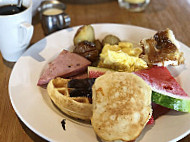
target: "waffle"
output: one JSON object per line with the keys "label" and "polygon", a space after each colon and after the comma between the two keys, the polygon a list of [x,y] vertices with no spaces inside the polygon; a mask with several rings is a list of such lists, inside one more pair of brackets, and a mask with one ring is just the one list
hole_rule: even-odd
{"label": "waffle", "polygon": [[68,90],[72,88],[68,88],[68,83],[70,80],[71,79],[67,79],[59,78],[58,76],[58,78],[51,80],[48,84],[47,88],[48,94],[55,105],[62,111],[68,115],[75,118],[83,120],[90,120],[90,119],[92,115],[92,105],[90,100],[86,97],[71,97]]}

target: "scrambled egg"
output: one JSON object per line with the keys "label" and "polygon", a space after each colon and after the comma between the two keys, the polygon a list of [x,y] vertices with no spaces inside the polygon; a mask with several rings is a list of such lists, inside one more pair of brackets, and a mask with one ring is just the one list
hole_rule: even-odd
{"label": "scrambled egg", "polygon": [[121,42],[117,45],[112,45],[106,44],[103,49],[101,54],[100,55],[100,61],[98,67],[101,67],[113,69],[119,71],[123,71],[132,72],[148,68],[147,63],[138,56],[142,53],[142,49],[137,47],[135,48],[134,48],[132,43],[128,42]]}

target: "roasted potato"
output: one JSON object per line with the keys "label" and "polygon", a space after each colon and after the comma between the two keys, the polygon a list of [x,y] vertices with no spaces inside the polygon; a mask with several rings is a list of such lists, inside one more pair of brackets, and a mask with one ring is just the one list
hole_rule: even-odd
{"label": "roasted potato", "polygon": [[74,37],[74,45],[76,45],[81,42],[84,41],[94,42],[95,38],[95,35],[93,27],[90,25],[85,25],[81,27],[77,30],[77,31]]}
{"label": "roasted potato", "polygon": [[105,43],[112,45],[118,44],[120,41],[120,40],[117,36],[113,35],[108,35],[105,37],[104,38],[102,42],[103,45],[107,44]]}

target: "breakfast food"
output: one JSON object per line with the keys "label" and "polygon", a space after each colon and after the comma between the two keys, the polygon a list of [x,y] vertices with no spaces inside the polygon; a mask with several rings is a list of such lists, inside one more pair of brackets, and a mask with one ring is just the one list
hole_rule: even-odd
{"label": "breakfast food", "polygon": [[154,102],[165,107],[179,111],[186,112],[190,112],[190,98],[186,93],[181,87],[178,83],[172,76],[166,67],[161,67],[155,66],[147,70],[143,70],[135,72],[135,74],[139,76],[148,83],[151,87],[153,91],[152,96],[153,102]]}
{"label": "breakfast food", "polygon": [[106,73],[114,72],[114,70],[109,69],[105,68],[101,68],[97,67],[88,66],[88,78],[97,78],[102,75]]}
{"label": "breakfast food", "polygon": [[75,46],[75,47],[73,51],[73,52],[78,54],[93,62],[94,61],[96,61],[99,55],[99,52],[97,48],[96,49],[96,44],[92,43],[94,42],[83,41],[79,43]]}
{"label": "breakfast food", "polygon": [[131,73],[123,72],[113,72],[115,73],[105,74],[97,78],[92,88],[93,94],[93,114],[91,120],[92,125],[97,135],[102,139],[106,141],[112,141],[116,140],[129,141],[135,140],[138,137],[150,118],[152,114],[151,103],[151,95],[152,91],[150,87],[138,76]]}
{"label": "breakfast food", "polygon": [[84,72],[80,73],[76,75],[68,77],[71,79],[83,79],[88,78],[88,73]]}
{"label": "breakfast food", "polygon": [[102,44],[105,45],[105,44],[116,45],[120,42],[120,40],[117,36],[113,35],[107,35],[107,37],[106,35],[102,41]]}
{"label": "breakfast food", "polygon": [[[190,98],[186,93],[181,87],[178,83],[172,76],[166,67],[153,66],[152,68],[138,71],[137,71],[133,73],[137,75],[140,77],[149,85],[150,85],[153,91],[152,94],[152,101],[155,103],[165,107],[168,108],[178,111],[186,112],[190,112]],[[102,75],[106,73],[114,72],[114,70],[113,70],[102,68],[93,67],[89,66],[88,69],[88,76],[89,78],[93,78],[95,77],[97,78]]]}
{"label": "breakfast food", "polygon": [[179,85],[164,66],[184,64],[184,59],[183,54],[180,50],[178,42],[176,41],[172,31],[168,29],[156,33],[153,38],[141,40],[140,45],[136,45],[130,42],[122,41],[115,35],[108,35],[104,37],[102,41],[95,39],[95,35],[93,27],[90,25],[84,25],[78,29],[74,37],[74,50],[71,52],[63,50],[57,58],[48,64],[48,68],[44,70],[39,80],[38,85],[42,85],[48,83],[47,90],[52,101],[61,111],[70,116],[78,119],[87,120],[91,120],[93,128],[98,136],[105,141],[133,141],[139,136],[146,124],[153,124],[155,119],[169,111],[171,109],[184,112],[190,112],[190,98]]}
{"label": "breakfast food", "polygon": [[73,52],[80,55],[84,57],[90,61],[91,61],[93,66],[96,66],[98,62],[99,59],[99,55],[102,49],[102,44],[99,39],[95,39],[95,35],[93,27],[90,25],[85,25],[81,27],[77,30],[77,31],[74,37],[74,47]]}
{"label": "breakfast food", "polygon": [[47,88],[48,94],[53,102],[61,111],[67,114],[72,117],[84,120],[90,120],[90,119],[92,115],[92,109],[91,92],[91,87],[95,81],[92,79],[75,80],[59,78],[54,78],[56,79],[52,79],[48,84]]}
{"label": "breakfast food", "polygon": [[118,71],[123,71],[132,72],[148,68],[147,63],[138,56],[142,53],[142,49],[138,47],[133,47],[133,44],[129,42],[119,42],[118,45],[115,45],[105,44],[100,55],[100,61],[98,65],[98,67],[105,68],[109,68]]}
{"label": "breakfast food", "polygon": [[[170,109],[166,107],[164,107],[160,105],[156,104],[153,101],[152,103],[152,108],[153,112],[152,116],[149,120],[147,124],[154,124],[154,120],[165,114],[170,111]],[[115,72],[114,70],[103,68],[101,68],[89,66],[88,69],[88,77],[91,78],[97,78],[106,73],[110,73]],[[157,72],[156,70],[155,72]]]}
{"label": "breakfast food", "polygon": [[84,72],[91,63],[90,61],[79,55],[68,51],[67,50],[63,50],[59,55],[59,56],[47,65],[49,66],[45,69],[40,77],[39,82],[38,80],[38,85],[42,85],[47,84],[50,80],[55,78],[56,77],[67,77],[76,75],[80,73]]}
{"label": "breakfast food", "polygon": [[153,37],[153,38],[147,39],[143,39],[140,43],[143,50],[143,53],[141,54],[141,58],[146,61],[148,65],[166,66],[171,65],[177,65],[182,64],[184,63],[184,59],[183,54],[184,53],[180,52],[180,47],[178,42],[175,38],[174,34],[173,33],[170,29],[167,29],[156,33]]}
{"label": "breakfast food", "polygon": [[182,96],[188,96],[185,92],[179,85],[177,82],[172,76],[169,71],[166,67],[153,66],[152,68],[139,71],[135,72],[134,73],[139,76],[144,80],[151,86],[153,91],[163,94],[174,94]]}
{"label": "breakfast food", "polygon": [[81,26],[77,31],[74,37],[74,45],[76,45],[81,42],[83,41],[94,42],[95,38],[95,35],[93,27],[90,25],[83,25],[85,26]]}

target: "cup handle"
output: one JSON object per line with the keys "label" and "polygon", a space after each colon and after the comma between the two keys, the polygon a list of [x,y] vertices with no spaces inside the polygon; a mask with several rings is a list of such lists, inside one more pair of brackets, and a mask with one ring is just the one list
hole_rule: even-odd
{"label": "cup handle", "polygon": [[[71,18],[69,17],[70,16],[64,13],[63,18],[59,16],[56,17],[57,23],[56,23],[59,28],[59,29],[66,28],[66,27],[69,27],[71,21]],[[63,24],[62,22],[64,22],[64,25]],[[64,26],[64,27],[63,27]]]}
{"label": "cup handle", "polygon": [[71,23],[71,19],[69,15],[65,14],[64,18],[65,26],[68,27],[69,27]]}
{"label": "cup handle", "polygon": [[61,18],[59,14],[59,16],[56,16],[56,25],[58,29],[56,30],[61,30],[61,29],[69,27],[71,19],[70,19],[69,15],[68,15],[64,13],[63,18],[61,15]]}
{"label": "cup handle", "polygon": [[64,17],[65,27],[69,27],[70,23],[71,23],[71,19],[69,15],[65,14]]}
{"label": "cup handle", "polygon": [[19,37],[19,41],[20,45],[21,48],[25,48],[29,44],[32,37],[34,28],[31,24],[27,23],[21,23],[19,28],[19,32],[21,33]]}

